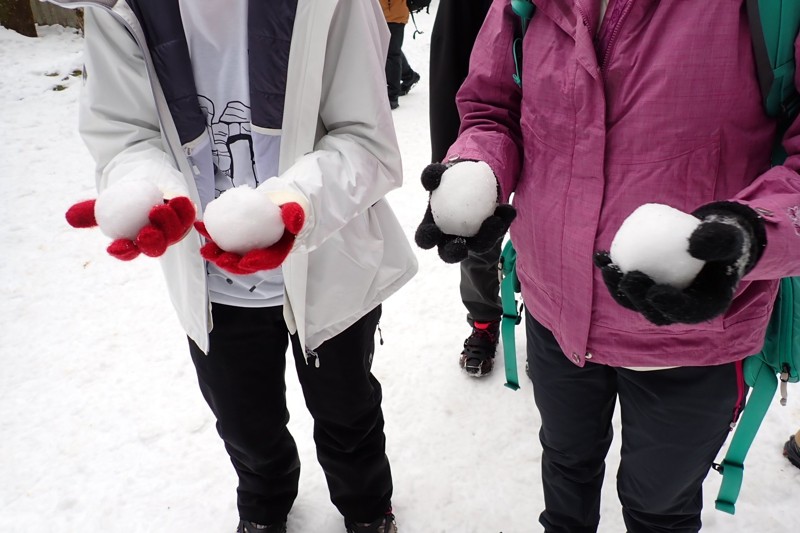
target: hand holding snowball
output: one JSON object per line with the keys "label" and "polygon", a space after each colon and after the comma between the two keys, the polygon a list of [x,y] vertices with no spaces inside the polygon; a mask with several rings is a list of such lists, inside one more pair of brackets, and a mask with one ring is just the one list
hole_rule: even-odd
{"label": "hand holding snowball", "polygon": [[415,235],[416,244],[425,250],[437,246],[440,257],[448,264],[462,261],[470,250],[479,253],[487,251],[503,238],[516,214],[515,208],[507,204],[498,204],[498,187],[496,178],[488,165],[484,162],[466,160],[451,164],[432,164],[425,168],[422,174],[422,185],[430,194],[428,207]]}
{"label": "hand holding snowball", "polygon": [[298,203],[290,202],[278,206],[264,193],[246,186],[241,186],[226,191],[206,206],[203,222],[195,222],[195,227],[208,241],[201,249],[201,255],[208,261],[233,274],[242,275],[277,268],[286,259],[305,220],[305,213]]}
{"label": "hand holding snowball", "polygon": [[762,221],[755,211],[741,204],[730,202],[716,202],[700,208],[690,215],[662,204],[646,204],[636,209],[623,223],[611,244],[610,252],[601,251],[594,254],[594,263],[601,270],[603,279],[613,298],[624,307],[638,312],[655,325],[704,322],[722,314],[729,308],[741,277],[754,267],[766,246],[766,236]]}
{"label": "hand holding snowball", "polygon": [[96,200],[89,200],[75,204],[66,213],[67,222],[75,228],[86,228],[98,226],[102,232],[113,240],[107,249],[108,253],[118,259],[125,261],[132,260],[142,253],[148,256],[155,257],[161,256],[169,246],[178,242],[189,232],[195,219],[196,211],[192,202],[184,195],[165,200],[164,195],[157,186],[146,180],[131,180],[120,182],[110,186],[101,193]]}

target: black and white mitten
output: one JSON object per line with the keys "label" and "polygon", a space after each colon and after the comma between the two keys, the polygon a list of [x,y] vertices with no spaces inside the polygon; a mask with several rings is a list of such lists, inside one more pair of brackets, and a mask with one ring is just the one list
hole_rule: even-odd
{"label": "black and white mitten", "polygon": [[516,215],[516,210],[510,204],[498,204],[499,187],[493,172],[485,162],[462,160],[446,164],[436,163],[425,167],[421,177],[422,185],[430,193],[428,205],[422,221],[415,234],[415,242],[423,249],[438,247],[439,256],[447,263],[457,263],[466,258],[469,251],[480,253],[486,252],[502,239]]}
{"label": "black and white mitten", "polygon": [[698,323],[709,320],[726,312],[730,305],[741,278],[753,268],[760,258],[766,245],[766,233],[763,221],[755,211],[745,205],[732,202],[715,202],[701,207],[691,214],[701,221],[688,238],[688,252],[690,256],[704,263],[694,278],[684,287],[657,282],[648,274],[639,270],[629,270],[625,272],[613,261],[608,252],[600,251],[594,254],[594,263],[601,270],[603,279],[612,296],[620,305],[639,312],[648,320],[657,325],[667,325],[675,323]]}

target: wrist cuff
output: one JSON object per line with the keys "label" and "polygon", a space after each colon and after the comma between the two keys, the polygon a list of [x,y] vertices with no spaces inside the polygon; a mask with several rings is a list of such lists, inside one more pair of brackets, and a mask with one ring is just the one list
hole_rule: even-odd
{"label": "wrist cuff", "polygon": [[749,260],[745,268],[745,273],[750,272],[755,266],[762,255],[767,244],[766,228],[763,219],[756,211],[745,205],[735,202],[722,201],[705,204],[691,214],[702,220],[714,215],[720,216],[733,217],[749,235],[751,244]]}

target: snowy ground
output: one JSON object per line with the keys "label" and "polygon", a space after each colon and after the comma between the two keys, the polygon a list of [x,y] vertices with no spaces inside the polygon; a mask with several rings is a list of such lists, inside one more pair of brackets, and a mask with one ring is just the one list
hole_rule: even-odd
{"label": "snowy ground", "polygon": [[[72,202],[93,197],[92,163],[76,132],[76,108],[80,89],[81,37],[60,27],[40,27],[40,39],[28,39],[0,27],[0,159],[6,221],[0,228],[0,245],[7,255],[0,265],[0,393],[0,532],[231,532],[237,519],[234,475],[214,427],[214,421],[198,391],[185,340],[167,298],[157,263],[145,257],[128,264],[109,258],[100,232],[69,229],[62,215]],[[455,364],[466,329],[457,289],[458,268],[441,263],[432,252],[419,252],[420,275],[386,304],[381,323],[385,344],[377,350],[374,371],[384,386],[388,447],[395,478],[395,508],[402,533],[521,533],[541,530],[536,521],[542,504],[539,470],[538,418],[527,381],[517,393],[503,387],[502,371],[478,381],[465,377]],[[706,532],[797,532],[796,510],[800,499],[800,472],[781,456],[782,443],[800,424],[800,387],[793,386],[788,408],[772,408],[750,453],[736,517],[712,509],[720,478],[712,471],[706,484]],[[408,30],[405,51],[423,78],[394,113],[405,164],[406,185],[389,197],[410,238],[427,201],[418,177],[428,158],[427,59],[432,15],[416,17],[425,34],[412,39]],[[292,429],[304,464],[300,493],[289,520],[290,531],[303,533],[343,532],[341,519],[331,503],[312,445],[311,421],[292,371],[287,376]],[[602,510],[601,532],[624,531],[614,485],[619,443],[610,454]],[[518,354],[524,354],[523,328],[518,328]]]}

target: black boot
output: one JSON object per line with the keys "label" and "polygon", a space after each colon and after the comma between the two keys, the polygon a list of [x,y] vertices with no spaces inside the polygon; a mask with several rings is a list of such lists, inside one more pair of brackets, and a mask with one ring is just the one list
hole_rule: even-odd
{"label": "black boot", "polygon": [[492,370],[499,337],[499,320],[495,321],[487,322],[474,321],[472,332],[469,337],[465,340],[459,363],[461,367],[472,377],[481,377],[489,374]]}
{"label": "black boot", "polygon": [[285,522],[269,525],[262,525],[247,521],[240,520],[235,533],[287,533],[287,526]]}
{"label": "black boot", "polygon": [[784,444],[783,455],[795,466],[800,468],[800,445],[797,440],[800,435],[800,430],[798,433],[789,437],[788,441]]}
{"label": "black boot", "polygon": [[397,533],[398,531],[395,521],[395,517],[390,509],[385,515],[369,523],[356,523],[358,522],[345,523],[347,533]]}
{"label": "black boot", "polygon": [[402,96],[407,95],[411,89],[420,81],[421,77],[417,72],[412,72],[412,73],[407,80],[401,80],[400,90],[399,95]]}

